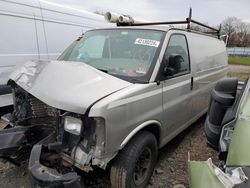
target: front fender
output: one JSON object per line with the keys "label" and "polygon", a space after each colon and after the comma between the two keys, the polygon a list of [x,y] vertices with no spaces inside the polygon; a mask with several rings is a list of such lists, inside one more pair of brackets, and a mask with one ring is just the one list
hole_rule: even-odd
{"label": "front fender", "polygon": [[156,125],[159,129],[159,138],[156,139],[160,139],[162,127],[160,122],[156,120],[150,120],[148,121],[147,121],[141,124],[131,131],[122,142],[120,145],[120,149],[122,149],[136,134],[140,131],[146,128],[147,127],[154,126]]}

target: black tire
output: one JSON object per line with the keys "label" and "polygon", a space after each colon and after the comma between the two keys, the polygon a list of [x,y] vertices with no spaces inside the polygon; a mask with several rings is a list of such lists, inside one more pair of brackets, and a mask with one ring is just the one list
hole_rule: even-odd
{"label": "black tire", "polygon": [[142,188],[146,187],[150,179],[154,169],[155,164],[157,160],[158,150],[157,141],[154,135],[147,131],[142,131],[135,136],[119,153],[115,159],[111,167],[110,178],[112,188]]}

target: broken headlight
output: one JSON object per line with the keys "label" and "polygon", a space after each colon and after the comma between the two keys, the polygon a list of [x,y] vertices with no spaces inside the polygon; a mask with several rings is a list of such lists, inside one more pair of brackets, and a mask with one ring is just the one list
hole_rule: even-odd
{"label": "broken headlight", "polygon": [[82,121],[81,119],[70,116],[66,116],[64,120],[64,130],[75,135],[80,135],[82,128]]}

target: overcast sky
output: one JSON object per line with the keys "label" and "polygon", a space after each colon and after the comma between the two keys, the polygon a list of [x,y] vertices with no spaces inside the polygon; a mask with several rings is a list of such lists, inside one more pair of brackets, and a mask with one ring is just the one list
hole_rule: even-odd
{"label": "overcast sky", "polygon": [[208,23],[211,25],[218,25],[224,19],[229,16],[234,16],[242,20],[250,23],[250,0],[124,0],[85,0],[47,0],[49,1],[66,5],[70,5],[79,9],[83,8],[92,12],[97,11],[103,11],[101,12],[111,11],[124,14],[128,14],[134,17],[134,18],[152,21],[182,20],[188,16],[189,7],[192,7],[193,11],[193,19],[199,21]]}

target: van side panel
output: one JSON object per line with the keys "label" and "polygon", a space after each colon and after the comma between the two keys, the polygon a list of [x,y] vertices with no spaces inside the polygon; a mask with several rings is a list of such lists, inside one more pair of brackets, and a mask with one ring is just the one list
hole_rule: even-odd
{"label": "van side panel", "polygon": [[188,40],[190,51],[190,55],[193,65],[195,66],[193,70],[200,75],[205,71],[207,71],[213,68],[219,68],[217,67],[227,66],[227,54],[225,44],[223,41],[216,38],[200,34],[192,33],[188,33],[187,36],[188,36]]}
{"label": "van side panel", "polygon": [[187,35],[189,45],[191,65],[192,67],[192,71],[194,79],[194,83],[193,90],[198,93],[194,99],[193,106],[193,114],[196,115],[202,110],[206,109],[208,106],[210,95],[211,90],[216,81],[226,76],[227,71],[228,59],[225,44],[223,41],[216,38],[204,35],[193,33],[188,33]]}
{"label": "van side panel", "polygon": [[42,14],[44,22],[44,31],[46,36],[46,40],[48,51],[48,55],[49,59],[56,59],[65,48],[71,44],[76,38],[80,36],[88,30],[108,26],[108,23],[105,23],[103,16],[92,14],[86,11],[81,11],[68,8],[61,6],[56,6],[52,3],[40,1]]}
{"label": "van side panel", "polygon": [[[23,6],[19,4],[14,4],[6,2],[1,1],[0,4],[1,9],[0,14],[1,31],[0,32],[0,77],[0,85],[6,84],[8,77],[9,73],[12,71],[15,66],[29,59],[38,59],[38,53],[36,37],[36,32],[35,21],[32,17],[40,15],[36,8],[29,7],[29,8]],[[36,5],[36,1],[32,1],[31,5]],[[29,18],[24,18],[24,16],[27,17]]]}

